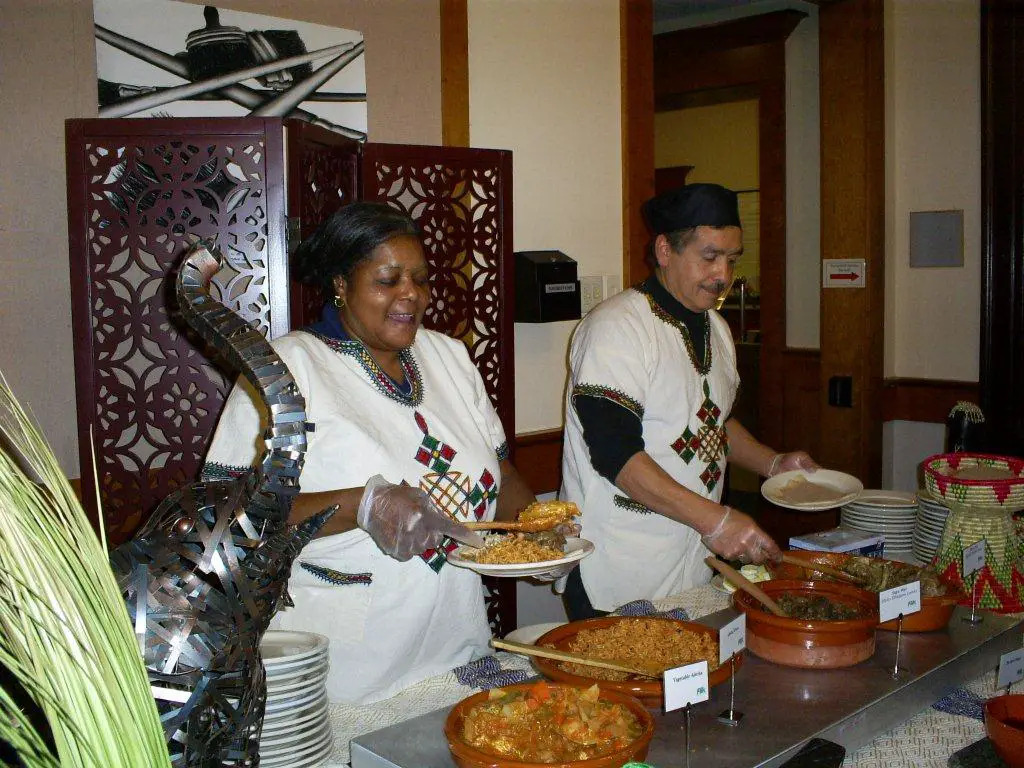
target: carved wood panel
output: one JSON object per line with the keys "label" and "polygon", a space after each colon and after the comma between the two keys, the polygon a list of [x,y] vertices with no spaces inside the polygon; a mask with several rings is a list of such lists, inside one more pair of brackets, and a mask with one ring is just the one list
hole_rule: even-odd
{"label": "carved wood panel", "polygon": [[[283,202],[280,181],[283,169],[280,120],[255,119],[159,120],[72,120],[67,125],[73,322],[80,453],[84,500],[88,508],[95,506],[94,468],[109,542],[125,540],[170,491],[195,479],[235,372],[223,373],[205,356],[202,342],[189,331],[175,309],[171,279],[185,246],[203,237],[219,246],[228,261],[211,287],[214,295],[272,337],[286,328],[282,223]],[[95,468],[89,446],[96,446]]]}
{"label": "carved wood panel", "polygon": [[[360,155],[360,143],[302,121],[286,120],[288,152],[289,253],[293,252],[301,240],[310,234],[339,208],[357,199]],[[300,328],[318,320],[325,298],[319,289],[296,282],[291,284],[291,328]]]}
{"label": "carved wood panel", "polygon": [[367,143],[363,148],[362,199],[386,202],[406,210],[418,224],[431,271],[431,301],[423,324],[465,342],[500,416],[510,443],[514,432],[512,244],[511,199],[511,153],[507,151]]}

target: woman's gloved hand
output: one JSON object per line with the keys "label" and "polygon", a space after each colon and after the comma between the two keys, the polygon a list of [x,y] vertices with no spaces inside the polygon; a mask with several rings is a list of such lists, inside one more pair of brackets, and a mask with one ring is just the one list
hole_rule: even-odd
{"label": "woman's gloved hand", "polygon": [[445,536],[465,529],[455,521],[436,508],[422,490],[405,484],[392,484],[378,474],[368,480],[357,511],[356,520],[358,526],[367,532],[382,551],[400,561],[406,561],[414,556],[439,545]]}
{"label": "woman's gloved hand", "polygon": [[725,507],[725,513],[715,528],[710,532],[702,536],[703,543],[712,551],[726,559],[739,560],[746,563],[761,563],[767,561],[778,562],[781,558],[781,552],[773,540],[748,515],[729,507]]}
{"label": "woman's gloved hand", "polygon": [[766,477],[771,477],[780,473],[795,470],[804,470],[812,472],[820,468],[818,464],[813,460],[807,452],[803,451],[792,452],[775,454],[772,458],[767,471]]}

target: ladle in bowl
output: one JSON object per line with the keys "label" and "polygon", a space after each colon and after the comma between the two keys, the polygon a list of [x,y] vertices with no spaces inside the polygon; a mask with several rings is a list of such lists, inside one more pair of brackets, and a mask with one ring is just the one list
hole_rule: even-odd
{"label": "ladle in bowl", "polygon": [[787,617],[786,612],[771,598],[762,590],[732,567],[710,554],[705,560],[706,563],[738,588],[746,592],[761,603],[776,616]]}

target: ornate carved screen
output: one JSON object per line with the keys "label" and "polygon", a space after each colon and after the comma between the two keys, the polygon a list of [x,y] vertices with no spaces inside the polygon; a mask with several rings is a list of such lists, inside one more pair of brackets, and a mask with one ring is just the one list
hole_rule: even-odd
{"label": "ornate carved screen", "polygon": [[[511,448],[515,432],[514,391],[512,213],[512,155],[509,151],[368,143],[363,148],[361,199],[386,202],[406,210],[419,225],[431,274],[431,299],[424,325],[465,341],[500,417]],[[487,613],[493,631],[500,637],[516,627],[515,580],[485,578]]]}
{"label": "ornate carved screen", "polygon": [[[288,240],[289,254],[307,236],[340,207],[357,199],[360,155],[360,144],[343,136],[299,120],[286,120],[288,176]],[[291,287],[291,328],[300,328],[318,319],[325,298],[319,291],[295,281]]]}
{"label": "ornate carved screen", "polygon": [[172,489],[195,480],[231,380],[211,364],[177,317],[167,276],[174,271],[185,246],[199,238],[209,238],[219,245],[229,264],[217,277],[213,293],[273,338],[287,330],[287,282],[284,246],[282,121],[268,118],[214,118],[206,119],[70,120],[66,126],[73,324],[82,490],[87,507],[94,506],[95,493],[90,445],[94,443],[101,501],[109,539],[114,544],[127,537]]}
{"label": "ornate carved screen", "polygon": [[510,151],[369,143],[363,147],[362,199],[383,201],[405,209],[419,225],[431,273],[431,301],[423,324],[465,342],[493,401],[511,444],[514,432],[514,394],[512,212],[512,156]]}

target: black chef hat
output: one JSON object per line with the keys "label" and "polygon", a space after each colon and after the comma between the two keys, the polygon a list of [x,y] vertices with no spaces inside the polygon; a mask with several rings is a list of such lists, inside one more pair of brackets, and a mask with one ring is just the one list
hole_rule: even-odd
{"label": "black chef hat", "polygon": [[737,197],[736,193],[717,184],[694,183],[656,196],[646,201],[642,207],[644,217],[655,236],[698,226],[722,227],[727,226],[740,226]]}

